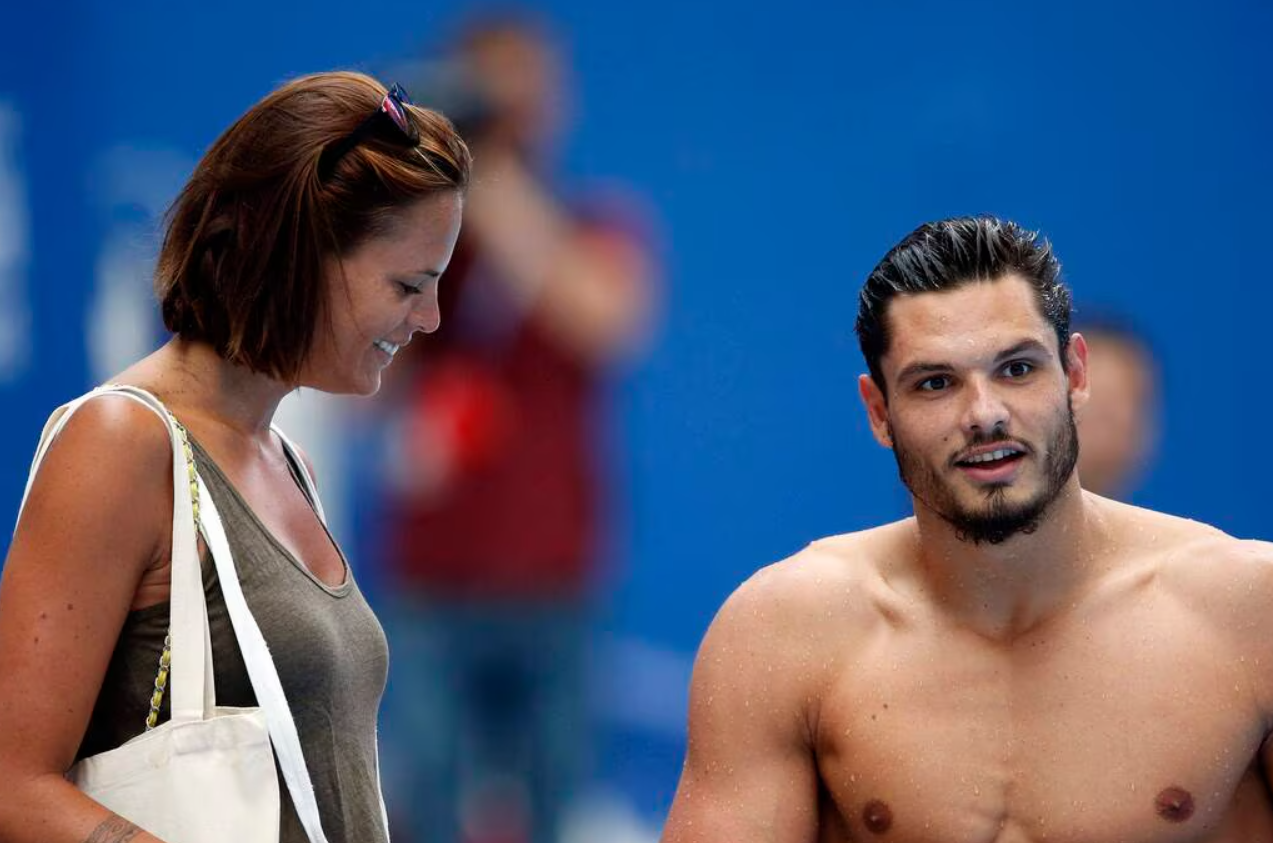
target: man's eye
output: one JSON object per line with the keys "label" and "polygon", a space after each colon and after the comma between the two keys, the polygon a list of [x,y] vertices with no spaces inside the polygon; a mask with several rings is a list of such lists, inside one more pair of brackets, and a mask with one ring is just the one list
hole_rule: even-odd
{"label": "man's eye", "polygon": [[942,390],[946,388],[950,385],[950,377],[943,375],[928,378],[920,382],[916,387],[921,391],[926,391],[933,392]]}
{"label": "man's eye", "polygon": [[1025,361],[1013,361],[1005,366],[1003,370],[1008,377],[1015,378],[1023,377],[1033,371],[1035,367],[1032,363]]}
{"label": "man's eye", "polygon": [[422,290],[421,288],[402,282],[398,282],[398,285],[404,294],[411,295],[419,294]]}

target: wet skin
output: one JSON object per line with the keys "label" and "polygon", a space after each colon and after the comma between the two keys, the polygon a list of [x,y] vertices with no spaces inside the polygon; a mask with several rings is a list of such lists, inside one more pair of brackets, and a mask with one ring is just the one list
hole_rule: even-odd
{"label": "wet skin", "polygon": [[[1062,368],[1059,348],[1022,282],[1010,279],[955,293],[921,295],[895,313],[898,340],[884,360],[886,378],[910,367],[916,377],[891,382],[888,400],[864,386],[873,433],[884,444],[905,446],[916,517],[867,531],[825,539],[754,575],[729,598],[706,635],[694,670],[687,762],[663,836],[664,843],[837,843],[881,840],[910,843],[1273,843],[1273,739],[1273,546],[1231,538],[1210,526],[1124,505],[1082,491],[1075,475],[1055,490],[1047,468],[1056,434],[1086,399],[1085,345],[1075,338]],[[952,514],[975,517],[994,499],[1011,506],[1044,505],[1037,523],[997,543],[971,541],[951,525]],[[1004,467],[968,471],[963,457],[991,429],[1021,449]]]}

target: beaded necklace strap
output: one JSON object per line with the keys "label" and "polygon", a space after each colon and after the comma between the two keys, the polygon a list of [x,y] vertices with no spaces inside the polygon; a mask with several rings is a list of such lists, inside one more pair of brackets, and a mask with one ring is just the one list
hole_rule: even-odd
{"label": "beaded necklace strap", "polygon": [[[166,634],[152,693],[149,710],[145,723],[145,731],[149,731],[157,727],[160,709],[167,684],[171,662],[171,626]],[[199,525],[199,512],[198,479],[192,449],[186,429],[169,412],[169,416],[179,433],[187,465],[193,511],[196,529]]]}

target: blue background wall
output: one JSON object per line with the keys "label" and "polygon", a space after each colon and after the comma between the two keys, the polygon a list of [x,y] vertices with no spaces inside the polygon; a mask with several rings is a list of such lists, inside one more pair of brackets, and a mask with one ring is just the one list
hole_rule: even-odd
{"label": "blue background wall", "polygon": [[[607,632],[687,659],[723,597],[753,570],[814,538],[901,516],[907,509],[890,456],[870,442],[854,386],[862,366],[851,331],[857,285],[886,249],[923,219],[986,210],[1040,228],[1054,241],[1079,302],[1125,310],[1148,328],[1162,355],[1167,381],[1162,455],[1138,501],[1252,537],[1270,537],[1266,492],[1273,456],[1265,444],[1273,202],[1273,6],[1221,0],[1177,7],[1084,1],[1060,4],[743,2],[715,4],[657,0],[634,5],[557,0],[540,4],[571,44],[579,87],[576,129],[563,162],[566,182],[615,177],[636,186],[659,215],[665,280],[663,323],[651,353],[615,398],[628,509],[619,543],[625,561]],[[0,18],[0,125],[0,196],[20,196],[23,211],[0,238],[23,248],[0,269],[1,330],[18,333],[27,355],[0,376],[0,511],[14,513],[39,424],[50,407],[89,386],[87,312],[107,230],[122,224],[149,225],[149,211],[124,188],[103,185],[103,160],[161,161],[172,181],[249,104],[290,75],[341,65],[377,70],[419,55],[468,4],[451,0],[430,3],[224,2],[215,6],[149,2],[5,7]],[[676,730],[614,737],[609,765],[630,775],[646,811],[665,809],[681,752]],[[635,690],[681,703],[676,659],[663,686]]]}

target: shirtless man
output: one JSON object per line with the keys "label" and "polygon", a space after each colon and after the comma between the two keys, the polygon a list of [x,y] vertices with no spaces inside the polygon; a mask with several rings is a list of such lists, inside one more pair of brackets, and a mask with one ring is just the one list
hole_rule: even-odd
{"label": "shirtless man", "polygon": [[892,449],[914,505],[915,517],[868,531],[825,539],[751,577],[723,606],[702,644],[692,684],[688,757],[663,837],[664,843],[818,843],[877,840],[892,843],[1268,843],[1273,840],[1273,546],[1237,540],[1205,525],[1117,503],[1080,489],[1073,411],[1088,398],[1085,340],[1069,328],[1070,299],[1049,246],[1013,224],[986,217],[925,224],[891,251],[869,277],[861,296],[857,329],[869,369],[859,386],[876,440]]}

